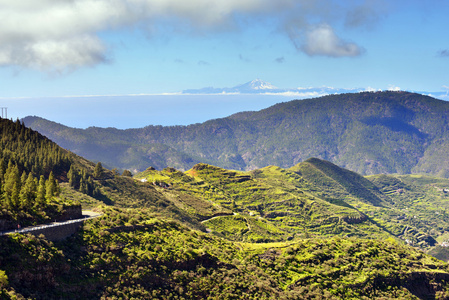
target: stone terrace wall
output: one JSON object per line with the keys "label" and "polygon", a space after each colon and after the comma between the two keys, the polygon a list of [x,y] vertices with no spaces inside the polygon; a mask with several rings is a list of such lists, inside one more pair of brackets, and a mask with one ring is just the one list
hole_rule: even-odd
{"label": "stone terrace wall", "polygon": [[82,219],[72,220],[60,223],[55,223],[44,225],[32,227],[25,228],[18,230],[12,230],[4,232],[0,232],[0,236],[17,233],[26,234],[28,233],[33,235],[38,236],[42,234],[49,240],[54,241],[62,240],[74,234],[78,229],[82,227],[84,221],[95,217],[97,216],[85,218]]}
{"label": "stone terrace wall", "polygon": [[49,241],[55,241],[62,240],[72,235],[83,225],[84,219],[80,220],[75,220],[70,223],[64,224],[57,226],[46,227],[41,229],[32,230],[22,233],[29,233],[38,236],[42,233]]}

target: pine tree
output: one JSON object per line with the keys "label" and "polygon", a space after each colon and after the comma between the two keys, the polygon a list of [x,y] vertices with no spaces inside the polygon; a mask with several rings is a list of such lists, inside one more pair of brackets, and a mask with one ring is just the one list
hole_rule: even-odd
{"label": "pine tree", "polygon": [[76,181],[77,176],[77,172],[73,165],[71,165],[70,168],[69,173],[68,171],[67,175],[69,182],[70,186],[75,187],[77,184],[77,179]]}
{"label": "pine tree", "polygon": [[18,210],[20,207],[20,184],[16,182],[12,190],[10,201],[11,205],[10,209],[14,211],[14,210]]}
{"label": "pine tree", "polygon": [[27,175],[25,171],[23,171],[22,174],[20,181],[21,182],[21,186],[24,186],[27,179]]}
{"label": "pine tree", "polygon": [[79,192],[87,194],[88,193],[88,189],[87,184],[83,178],[81,178],[80,183]]}
{"label": "pine tree", "polygon": [[57,184],[54,177],[53,172],[51,171],[48,179],[46,182],[46,192],[45,197],[48,201],[52,199],[54,195],[55,197],[57,193]]}
{"label": "pine tree", "polygon": [[45,207],[46,202],[45,195],[46,197],[46,192],[45,179],[43,175],[41,175],[39,181],[37,192],[35,205],[42,208]]}
{"label": "pine tree", "polygon": [[28,210],[31,208],[36,197],[37,188],[36,184],[35,179],[32,174],[33,173],[29,173],[25,183],[22,187],[21,190],[20,195],[21,207]]}
{"label": "pine tree", "polygon": [[20,182],[21,182],[19,174],[19,170],[16,164],[15,166],[10,160],[10,162],[6,171],[3,188],[6,195],[10,197],[11,197],[14,188],[18,188],[20,192]]}
{"label": "pine tree", "polygon": [[94,188],[94,184],[93,179],[90,175],[87,182],[87,194],[92,196],[93,194]]}
{"label": "pine tree", "polygon": [[93,175],[95,179],[101,179],[101,178],[103,175],[103,168],[101,162],[98,162],[95,167],[94,170],[94,171]]}
{"label": "pine tree", "polygon": [[0,160],[0,183],[1,185],[4,181],[4,175],[6,171],[7,166],[5,161],[2,156],[2,158]]}

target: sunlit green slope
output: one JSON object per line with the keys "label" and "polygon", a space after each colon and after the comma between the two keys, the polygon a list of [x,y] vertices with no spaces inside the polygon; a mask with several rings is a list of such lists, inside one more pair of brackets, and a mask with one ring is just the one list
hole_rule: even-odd
{"label": "sunlit green slope", "polygon": [[408,247],[380,240],[330,238],[326,239],[309,239],[273,244],[237,244],[212,235],[191,230],[175,222],[152,217],[146,209],[122,209],[104,208],[104,216],[87,222],[82,231],[63,242],[54,243],[28,235],[14,235],[7,239],[0,239],[0,263],[5,273],[0,273],[0,297],[8,299],[27,297],[34,299],[206,299],[428,299],[442,299],[448,296],[449,265]]}
{"label": "sunlit green slope", "polygon": [[[103,212],[103,216],[85,222],[81,230],[65,241],[51,242],[40,236],[13,234],[0,237],[0,299],[292,299],[431,299],[449,297],[449,266],[409,245],[432,251],[433,255],[444,258],[444,250],[430,247],[435,237],[441,243],[447,240],[445,205],[446,180],[427,177],[378,175],[366,178],[322,160],[310,159],[289,169],[271,166],[249,172],[232,171],[200,163],[184,173],[169,167],[161,171],[150,168],[133,179],[127,171],[121,175],[115,170],[108,170],[60,148],[49,140],[26,128],[19,122],[7,121],[1,124],[9,129],[2,132],[1,159],[9,164],[2,170],[2,213],[10,216],[31,218],[32,222],[46,222],[50,216],[49,207],[63,208],[56,213],[63,213],[66,203],[74,203]],[[27,207],[25,185],[41,175],[52,193],[45,193],[44,202],[34,202],[47,205]],[[26,173],[17,180],[15,168]]]}
{"label": "sunlit green slope", "polygon": [[[329,199],[316,183],[295,172],[277,167],[268,167],[250,172],[240,172],[227,170],[205,164],[197,164],[190,170],[184,173],[173,169],[165,169],[161,171],[150,169],[135,177],[147,180],[148,184],[155,186],[164,194],[176,195],[178,207],[193,211],[199,214],[202,209],[203,223],[210,231],[235,241],[257,242],[282,241],[314,236],[327,237],[334,235],[384,238],[393,237],[392,233],[385,230],[357,209],[347,202],[344,197]],[[357,203],[362,203],[371,200],[372,195],[367,193],[367,198],[356,198]],[[374,185],[359,175],[353,174],[374,189]],[[326,193],[335,192],[331,186]],[[207,211],[211,212],[207,218]]]}
{"label": "sunlit green slope", "polygon": [[410,176],[377,175],[365,178],[353,172],[339,167],[329,162],[313,158],[287,169],[272,166],[248,172],[231,171],[204,164],[197,164],[190,171],[182,172],[169,168],[159,171],[151,168],[135,177],[147,180],[147,184],[153,186],[169,199],[180,209],[196,216],[207,229],[218,235],[235,241],[258,242],[283,241],[308,237],[353,236],[367,238],[393,238],[417,247],[428,250],[449,238],[447,218],[449,184],[448,180],[416,175]]}

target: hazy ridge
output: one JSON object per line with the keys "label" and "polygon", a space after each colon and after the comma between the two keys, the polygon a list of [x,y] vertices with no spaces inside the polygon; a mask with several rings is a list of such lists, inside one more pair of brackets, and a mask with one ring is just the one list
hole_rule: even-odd
{"label": "hazy ridge", "polygon": [[94,161],[101,161],[109,166],[140,171],[151,165],[159,169],[169,166],[186,171],[196,163],[203,162],[229,169],[250,170],[270,165],[276,165],[287,168],[310,157],[322,158],[362,174],[395,173],[403,174],[414,173],[425,173],[448,176],[449,158],[445,150],[449,140],[448,120],[449,103],[426,96],[405,92],[366,92],[353,94],[332,95],[314,99],[298,100],[278,104],[257,112],[240,113],[224,118],[187,126],[149,126],[138,129],[121,130],[93,127],[83,130],[71,128],[35,117],[24,118],[25,124],[45,135],[63,147]]}

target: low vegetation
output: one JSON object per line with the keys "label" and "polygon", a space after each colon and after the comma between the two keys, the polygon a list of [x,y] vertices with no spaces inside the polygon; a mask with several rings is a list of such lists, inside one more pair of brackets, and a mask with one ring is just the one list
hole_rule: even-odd
{"label": "low vegetation", "polygon": [[[411,248],[386,241],[335,238],[327,239],[308,239],[288,243],[260,244],[256,247],[248,247],[230,242],[212,235],[193,231],[175,222],[156,217],[147,209],[128,209],[104,208],[102,217],[87,222],[82,231],[63,242],[53,243],[42,238],[28,235],[13,235],[7,239],[0,239],[1,266],[7,276],[7,282],[2,292],[4,297],[24,296],[39,299],[87,299],[116,298],[199,299],[321,299],[325,298],[344,299],[350,298],[367,299],[386,297],[392,299],[412,299],[428,297],[445,298],[447,289],[448,265]],[[429,282],[423,289],[423,281]]]}

